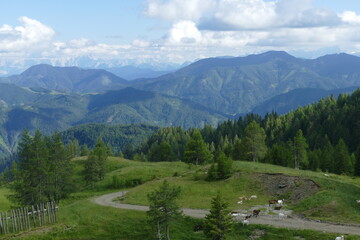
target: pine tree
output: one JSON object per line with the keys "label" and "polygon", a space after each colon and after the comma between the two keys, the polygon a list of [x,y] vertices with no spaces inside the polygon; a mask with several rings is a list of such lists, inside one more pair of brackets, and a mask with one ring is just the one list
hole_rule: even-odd
{"label": "pine tree", "polygon": [[212,154],[211,154],[202,138],[200,131],[197,129],[195,129],[189,141],[187,142],[186,147],[184,154],[184,161],[189,163],[193,163],[197,165],[202,164],[206,162],[209,162],[212,158]]}
{"label": "pine tree", "polygon": [[163,239],[170,240],[170,222],[172,221],[181,214],[179,206],[176,204],[176,200],[179,196],[181,191],[180,187],[171,186],[165,179],[162,184],[159,188],[148,194],[149,207],[149,211],[147,213],[150,219],[150,223],[153,225],[156,230],[157,239],[161,240]]}
{"label": "pine tree", "polygon": [[205,216],[204,229],[204,233],[207,238],[207,239],[216,240],[222,240],[226,239],[226,234],[230,231],[232,224],[232,218],[230,214],[229,215],[230,211],[226,208],[228,207],[228,203],[225,203],[223,199],[220,194],[218,192],[217,196],[212,199],[212,206],[209,214]]}
{"label": "pine tree", "polygon": [[217,164],[217,173],[218,179],[226,179],[230,177],[232,173],[232,166],[233,160],[229,157],[226,156],[225,153],[221,152],[217,158],[216,160]]}
{"label": "pine tree", "polygon": [[24,205],[33,205],[52,199],[47,199],[47,195],[49,179],[49,170],[47,164],[48,153],[46,147],[43,137],[40,131],[37,130],[34,137],[31,137],[28,131],[24,129],[19,147],[18,154],[19,156],[17,168],[13,170],[14,178],[14,183],[11,185],[15,193],[11,197],[21,204]]}
{"label": "pine tree", "polygon": [[322,171],[326,172],[326,171],[330,172],[334,172],[334,164],[333,157],[334,149],[327,136],[325,136],[325,143],[323,147],[322,146],[321,160],[320,167]]}
{"label": "pine tree", "polygon": [[242,140],[241,147],[242,145],[242,160],[253,161],[255,162],[261,160],[265,157],[267,151],[267,147],[265,142],[266,136],[264,129],[260,127],[260,125],[254,121],[253,121],[245,128],[244,132],[244,136]]}
{"label": "pine tree", "polygon": [[62,142],[61,137],[59,133],[55,133],[49,140],[48,146],[49,150],[49,166],[51,170],[49,173],[50,175],[50,183],[53,188],[52,192],[48,193],[57,201],[66,198],[68,194],[72,192],[74,186],[72,177],[73,173],[73,165],[71,161],[71,155],[66,149]]}
{"label": "pine tree", "polygon": [[334,172],[337,174],[348,174],[352,172],[350,160],[350,158],[347,146],[346,145],[342,138],[341,137],[338,143],[335,147],[334,156]]}
{"label": "pine tree", "polygon": [[236,160],[240,160],[242,155],[241,154],[242,148],[241,141],[240,139],[236,137],[234,141],[232,156],[233,159]]}
{"label": "pine tree", "polygon": [[88,156],[90,153],[90,151],[87,145],[88,144],[85,144],[81,146],[80,156]]}
{"label": "pine tree", "polygon": [[299,129],[295,137],[294,138],[293,153],[294,159],[295,169],[300,169],[300,166],[302,169],[306,169],[307,168],[309,164],[308,160],[307,151],[308,145],[307,145],[305,137],[304,137],[301,129]]}
{"label": "pine tree", "polygon": [[94,183],[98,181],[103,179],[105,175],[105,163],[107,159],[107,149],[102,139],[98,138],[97,142],[94,149],[92,150],[85,163],[84,170],[84,177],[86,184],[92,187],[94,186]]}

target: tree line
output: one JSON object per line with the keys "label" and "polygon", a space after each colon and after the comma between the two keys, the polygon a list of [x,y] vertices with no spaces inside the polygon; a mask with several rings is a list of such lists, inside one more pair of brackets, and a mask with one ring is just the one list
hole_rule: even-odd
{"label": "tree line", "polygon": [[[79,187],[92,188],[96,182],[102,180],[105,175],[105,163],[109,155],[112,155],[111,148],[105,145],[101,138],[98,139],[93,149],[90,150],[86,145],[79,146],[77,139],[71,141],[66,145],[63,143],[61,135],[57,132],[50,136],[45,136],[37,129],[32,136],[28,130],[24,130],[22,134],[15,160],[12,162],[11,169],[8,169],[0,175],[0,183],[7,183],[9,188],[13,189],[13,193],[9,196],[11,200],[23,206],[35,205],[40,203],[52,201],[58,202],[62,199],[68,198],[69,194],[79,189]],[[74,164],[71,159],[80,156],[86,156],[84,163],[84,169],[81,173],[82,179],[82,183],[74,183]]]}
{"label": "tree line", "polygon": [[186,130],[180,127],[172,127],[160,129],[150,137],[138,148],[131,154],[132,158],[145,161],[182,161],[195,164],[212,163],[221,151],[228,158],[235,160],[263,162],[300,169],[304,169],[360,176],[360,91],[356,90],[353,94],[342,94],[336,99],[332,96],[325,98],[314,104],[299,108],[287,114],[281,116],[274,112],[268,114],[263,117],[255,114],[251,114],[221,123],[217,127],[207,126],[201,129],[192,129]]}

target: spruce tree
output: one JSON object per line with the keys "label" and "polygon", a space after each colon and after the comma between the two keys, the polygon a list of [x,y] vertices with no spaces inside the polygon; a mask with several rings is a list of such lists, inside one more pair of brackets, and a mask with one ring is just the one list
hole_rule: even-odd
{"label": "spruce tree", "polygon": [[338,143],[335,147],[334,156],[334,172],[337,174],[349,174],[352,172],[350,160],[350,156],[349,154],[347,145],[345,143],[342,138],[340,138]]}
{"label": "spruce tree", "polygon": [[49,140],[48,146],[49,148],[49,164],[51,171],[49,172],[50,176],[50,183],[53,188],[52,192],[48,193],[57,201],[67,197],[69,193],[73,190],[74,185],[72,175],[73,177],[73,165],[71,161],[71,154],[67,150],[62,141],[59,133],[55,133]]}
{"label": "spruce tree", "polygon": [[184,154],[184,161],[190,163],[196,164],[197,165],[202,164],[208,162],[212,159],[212,154],[211,154],[202,138],[200,131],[197,129],[195,129],[190,139],[186,144],[186,148]]}
{"label": "spruce tree", "polygon": [[204,225],[204,233],[207,239],[214,240],[222,240],[226,239],[226,236],[230,230],[233,222],[232,216],[229,213],[231,212],[227,209],[229,204],[225,202],[219,192],[212,200],[210,212],[205,218]]}
{"label": "spruce tree", "polygon": [[218,179],[226,179],[230,177],[232,173],[232,166],[233,160],[229,157],[226,156],[225,153],[221,152],[217,158],[216,160],[217,164],[217,173]]}
{"label": "spruce tree", "polygon": [[300,166],[302,169],[306,169],[307,168],[309,164],[308,160],[307,151],[308,145],[307,145],[305,137],[304,137],[301,129],[300,128],[297,132],[296,136],[294,138],[293,147],[294,161],[295,169],[300,169]]}
{"label": "spruce tree", "polygon": [[98,138],[97,142],[94,149],[93,149],[85,162],[84,171],[84,177],[86,184],[92,187],[94,187],[94,183],[98,181],[103,179],[105,175],[105,163],[107,159],[107,152],[108,154],[107,148],[101,138]]}
{"label": "spruce tree", "polygon": [[253,121],[245,128],[244,132],[244,136],[242,140],[241,147],[242,145],[242,160],[253,161],[255,162],[261,160],[265,157],[267,151],[267,147],[265,142],[266,136],[264,129],[260,127],[260,125],[254,121]]}
{"label": "spruce tree", "polygon": [[179,196],[181,191],[180,187],[172,186],[165,180],[164,180],[161,186],[157,189],[147,195],[149,203],[149,210],[147,213],[150,219],[150,223],[156,229],[156,233],[157,239],[161,240],[163,239],[170,240],[170,223],[177,217],[181,215],[180,209],[176,202],[176,201]]}

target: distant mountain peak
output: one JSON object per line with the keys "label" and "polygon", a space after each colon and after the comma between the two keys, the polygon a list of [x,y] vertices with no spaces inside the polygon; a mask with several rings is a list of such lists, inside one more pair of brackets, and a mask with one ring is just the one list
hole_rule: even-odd
{"label": "distant mountain peak", "polygon": [[255,55],[251,55],[253,56],[266,59],[268,60],[272,60],[277,58],[286,59],[297,59],[297,58],[291,55],[285,51],[268,51],[263,53]]}

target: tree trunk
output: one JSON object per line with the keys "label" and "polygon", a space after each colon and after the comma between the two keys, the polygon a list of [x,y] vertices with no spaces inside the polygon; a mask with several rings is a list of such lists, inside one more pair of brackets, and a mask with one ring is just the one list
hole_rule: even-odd
{"label": "tree trunk", "polygon": [[161,231],[160,224],[158,220],[157,225],[157,235],[159,240],[162,240]]}
{"label": "tree trunk", "polygon": [[166,226],[166,239],[169,240],[170,240],[169,227],[168,223]]}

